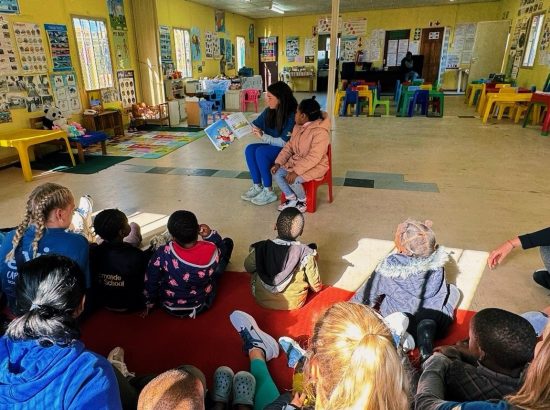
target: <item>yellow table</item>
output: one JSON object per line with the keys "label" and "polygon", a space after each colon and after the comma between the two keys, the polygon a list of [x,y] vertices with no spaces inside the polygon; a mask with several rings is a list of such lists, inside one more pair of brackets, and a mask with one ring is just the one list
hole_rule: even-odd
{"label": "yellow table", "polygon": [[493,105],[496,102],[529,102],[531,99],[532,93],[491,93],[486,95],[486,102],[484,110],[482,117],[482,123],[486,123],[492,111]]}
{"label": "yellow table", "polygon": [[14,148],[18,151],[24,179],[28,182],[32,181],[32,172],[28,152],[28,148],[31,146],[50,141],[62,139],[64,140],[73,165],[74,167],[76,164],[71,149],[67,134],[64,130],[47,130],[21,129],[11,132],[0,134],[0,147]]}

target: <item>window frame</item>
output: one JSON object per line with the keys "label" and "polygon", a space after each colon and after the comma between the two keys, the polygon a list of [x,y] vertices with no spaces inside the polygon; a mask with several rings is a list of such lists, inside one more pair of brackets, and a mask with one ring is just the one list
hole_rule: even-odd
{"label": "window frame", "polygon": [[[191,55],[191,38],[190,29],[186,28],[178,27],[173,27],[174,35],[174,45],[176,57],[176,70],[182,72],[182,78],[193,78],[193,71]],[[184,49],[184,53],[183,58],[185,61],[185,72],[182,68],[181,70],[179,64],[178,51],[179,53],[178,41],[176,31],[183,31]],[[185,32],[187,32],[188,42],[189,43],[185,43]]]}
{"label": "window frame", "polygon": [[[76,45],[77,45],[78,59],[80,66],[80,70],[85,91],[89,92],[102,89],[115,88],[114,70],[111,46],[109,39],[109,32],[106,19],[104,18],[91,16],[71,15],[71,22]],[[105,31],[104,33],[105,43],[107,50],[103,49],[103,51],[98,54],[109,58],[105,65],[106,69],[104,73],[100,73],[97,69],[98,65],[94,56],[93,60],[95,64],[97,78],[93,82],[93,72],[88,70],[89,64],[85,64],[86,61],[83,61],[82,56],[85,50],[81,50],[75,22],[76,19],[81,20],[98,22],[102,23]],[[84,39],[83,37],[82,45],[89,48],[89,45],[84,45]],[[92,38],[92,51],[95,51],[93,47],[94,43]],[[99,44],[100,50],[103,44]],[[101,79],[102,75],[106,78]],[[99,37],[100,41],[103,37]]]}
{"label": "window frame", "polygon": [[[521,68],[533,68],[535,65],[536,57],[540,40],[541,33],[544,26],[545,12],[541,12],[532,15],[528,27],[528,34],[522,58],[522,63]],[[534,26],[535,19],[537,19],[536,26]]]}
{"label": "window frame", "polygon": [[[237,56],[236,61],[237,59],[236,70],[238,73],[239,69],[246,66],[246,38],[243,36],[236,36],[236,52]],[[238,64],[240,63],[239,54],[240,47],[239,46],[239,39],[242,39],[242,44],[244,45],[243,50],[244,55],[243,58],[243,65],[241,66]]]}

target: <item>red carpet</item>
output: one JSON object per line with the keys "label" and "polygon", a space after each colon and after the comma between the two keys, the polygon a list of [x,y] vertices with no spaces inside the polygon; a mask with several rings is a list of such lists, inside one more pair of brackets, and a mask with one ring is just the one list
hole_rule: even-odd
{"label": "red carpet", "polygon": [[[197,319],[177,319],[157,309],[146,318],[142,318],[135,314],[117,314],[103,310],[96,313],[82,325],[82,338],[88,349],[106,356],[113,347],[120,346],[124,348],[126,353],[125,357],[129,370],[141,374],[155,372],[161,372],[181,364],[193,364],[204,372],[210,386],[213,372],[219,365],[227,365],[235,371],[249,369],[248,357],[243,353],[240,338],[229,321],[229,314],[234,310],[242,310],[252,315],[262,329],[276,338],[287,335],[302,341],[307,339],[316,318],[325,308],[336,302],[348,300],[353,293],[341,289],[330,287],[313,296],[303,308],[295,311],[273,311],[257,306],[251,294],[249,280],[250,274],[229,272],[222,278],[214,306],[208,311],[199,315]],[[269,367],[275,381],[280,389],[290,388],[292,372],[286,365],[286,357],[282,352],[278,358],[270,362]],[[448,344],[468,336],[468,323],[474,312],[459,311],[457,321],[451,330],[451,334],[444,342]]]}

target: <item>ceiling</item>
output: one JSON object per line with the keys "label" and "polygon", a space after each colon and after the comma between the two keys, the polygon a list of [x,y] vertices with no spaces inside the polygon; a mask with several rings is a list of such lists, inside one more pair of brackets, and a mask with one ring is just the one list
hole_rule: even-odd
{"label": "ceiling", "polygon": [[[272,3],[273,4],[284,11],[284,16],[308,15],[317,14],[331,14],[331,0],[250,0],[192,0],[193,2],[209,6],[216,9],[220,9],[249,17],[254,19],[274,17],[281,17],[282,15],[269,9]],[[427,6],[457,4],[482,2],[491,1],[501,1],[499,0],[386,0],[340,0],[340,12],[346,12],[370,10]]]}

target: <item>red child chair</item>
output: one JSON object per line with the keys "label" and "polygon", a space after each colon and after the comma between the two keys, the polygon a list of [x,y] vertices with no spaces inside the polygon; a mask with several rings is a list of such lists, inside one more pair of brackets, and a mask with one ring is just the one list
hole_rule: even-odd
{"label": "red child chair", "polygon": [[255,107],[255,111],[257,114],[258,110],[258,104],[260,93],[260,91],[256,89],[246,89],[241,92],[241,97],[240,101],[241,109],[242,112],[246,112],[248,102],[249,103],[253,103]]}
{"label": "red child chair", "polygon": [[[333,184],[332,177],[332,166],[331,149],[331,145],[329,144],[327,151],[328,160],[329,164],[329,168],[322,179],[314,180],[302,183],[306,194],[307,212],[312,213],[316,212],[316,199],[317,189],[320,185],[327,184],[328,186],[328,195],[329,203],[332,203],[333,199],[332,188]],[[284,193],[281,193],[281,203],[284,203],[286,200]]]}

